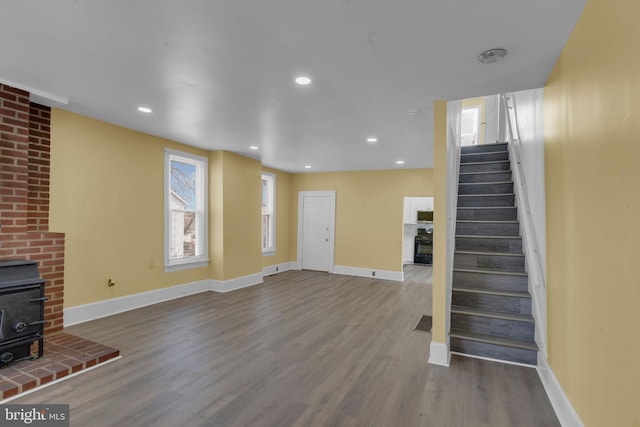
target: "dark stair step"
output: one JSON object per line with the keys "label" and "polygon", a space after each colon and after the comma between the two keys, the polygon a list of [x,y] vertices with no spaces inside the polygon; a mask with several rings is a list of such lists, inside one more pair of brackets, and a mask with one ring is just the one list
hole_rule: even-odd
{"label": "dark stair step", "polygon": [[485,194],[481,195],[458,195],[458,207],[487,207],[506,206],[510,207],[515,206],[515,194]]}
{"label": "dark stair step", "polygon": [[531,314],[531,295],[527,292],[503,291],[488,290],[482,288],[458,286],[453,288],[452,297],[452,304],[456,306],[463,307],[474,308],[483,310],[504,312],[520,314]]}
{"label": "dark stair step", "polygon": [[513,182],[488,182],[484,183],[460,183],[458,187],[458,195],[467,194],[471,195],[476,194],[510,194],[514,193],[513,186],[514,186]]}
{"label": "dark stair step", "polygon": [[533,317],[529,314],[524,314],[504,312],[500,312],[472,307],[468,307],[452,305],[451,312],[451,329],[454,329],[497,336],[508,338],[521,339],[529,339],[533,340],[535,335],[535,325]]}
{"label": "dark stair step", "polygon": [[521,314],[487,310],[452,305],[451,314],[455,314],[493,319],[512,321],[518,322],[522,324],[534,324],[534,319],[531,314]]}
{"label": "dark stair step", "polygon": [[452,329],[450,332],[450,340],[451,350],[455,352],[513,362],[531,365],[537,365],[537,354],[538,348],[534,340],[522,340],[496,337],[491,335],[456,330]]}
{"label": "dark stair step", "polygon": [[480,287],[493,290],[516,291],[524,292],[528,290],[528,275],[526,272],[504,271],[489,269],[474,269],[453,267],[452,285],[455,287],[461,286],[474,287]]}
{"label": "dark stair step", "polygon": [[487,162],[471,163],[461,163],[459,173],[483,172],[496,171],[510,171],[510,161],[506,160],[504,161]]}
{"label": "dark stair step", "polygon": [[492,269],[506,271],[524,271],[525,263],[525,259],[524,254],[492,252],[460,251],[455,251],[454,256],[454,267],[476,269],[474,268]]}
{"label": "dark stair step", "polygon": [[462,146],[461,149],[461,154],[468,154],[486,152],[507,151],[507,145],[506,141],[501,143],[481,144],[476,145]]}
{"label": "dark stair step", "polygon": [[508,151],[497,151],[495,152],[472,153],[470,154],[461,154],[460,159],[461,164],[468,163],[488,162],[509,160],[509,155]]}
{"label": "dark stair step", "polygon": [[456,222],[456,235],[464,235],[471,236],[476,235],[481,236],[485,236],[489,235],[494,236],[515,236],[519,235],[519,221],[490,221],[462,220]]}
{"label": "dark stair step", "polygon": [[517,221],[517,208],[513,206],[501,207],[459,207],[457,211],[457,220],[482,220],[489,221],[487,220],[500,221]]}
{"label": "dark stair step", "polygon": [[512,182],[512,171],[490,171],[488,172],[477,172],[459,173],[459,183],[468,183],[491,182]]}
{"label": "dark stair step", "polygon": [[520,254],[523,252],[522,247],[522,236],[489,236],[467,235],[456,235],[455,242],[455,250],[462,251],[500,252],[503,253],[516,253]]}

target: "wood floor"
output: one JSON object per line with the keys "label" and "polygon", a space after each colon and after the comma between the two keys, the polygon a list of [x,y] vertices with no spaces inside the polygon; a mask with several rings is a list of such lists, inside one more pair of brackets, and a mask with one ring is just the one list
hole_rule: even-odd
{"label": "wood floor", "polygon": [[453,356],[450,369],[428,364],[430,334],[412,331],[422,314],[430,314],[430,283],[413,277],[430,277],[430,267],[426,268],[403,283],[306,271],[284,273],[266,278],[263,284],[224,294],[207,292],[67,328],[67,332],[121,349],[122,359],[16,400],[11,403],[70,403],[72,426],[280,426],[476,426],[552,426],[559,425],[534,369]]}

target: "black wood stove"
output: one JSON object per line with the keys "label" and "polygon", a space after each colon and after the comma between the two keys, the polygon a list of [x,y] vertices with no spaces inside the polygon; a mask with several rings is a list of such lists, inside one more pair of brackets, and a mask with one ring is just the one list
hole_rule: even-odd
{"label": "black wood stove", "polygon": [[31,358],[30,347],[34,342],[38,340],[38,357],[42,357],[43,352],[44,326],[46,322],[44,318],[44,305],[46,300],[44,288],[45,282],[40,276],[36,262],[20,260],[6,260],[0,262],[0,364],[7,364],[13,361]]}

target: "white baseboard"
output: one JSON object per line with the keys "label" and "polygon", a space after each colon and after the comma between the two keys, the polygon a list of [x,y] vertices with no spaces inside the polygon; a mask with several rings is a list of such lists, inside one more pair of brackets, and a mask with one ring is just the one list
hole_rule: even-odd
{"label": "white baseboard", "polygon": [[284,272],[287,271],[296,269],[296,262],[287,262],[283,263],[265,267],[262,270],[263,276],[266,276]]}
{"label": "white baseboard", "polygon": [[[374,268],[365,268],[345,266],[335,265],[332,273],[337,274],[364,277],[379,279],[396,281],[400,281],[400,282],[404,280],[404,276],[403,272],[399,272],[383,270],[379,270]],[[371,273],[375,272],[375,276]]]}
{"label": "white baseboard", "polygon": [[450,363],[450,354],[447,344],[443,343],[431,341],[430,348],[430,355],[428,363],[441,366],[449,367]]}
{"label": "white baseboard", "polygon": [[227,292],[243,288],[255,285],[263,282],[263,275],[261,272],[241,277],[223,281],[211,280],[210,290],[216,292]]}
{"label": "white baseboard", "polygon": [[563,427],[584,427],[583,424],[550,367],[546,358],[539,355],[537,370],[548,397],[555,411],[557,417]]}
{"label": "white baseboard", "polygon": [[64,326],[67,327],[72,325],[89,321],[146,306],[182,297],[211,290],[211,285],[209,280],[203,280],[201,281],[154,290],[150,291],[106,300],[72,307],[64,309]]}
{"label": "white baseboard", "polygon": [[206,280],[149,291],[82,305],[64,309],[64,326],[66,327],[147,306],[174,299],[207,291],[222,292],[227,292],[258,284],[263,282],[263,273],[258,273],[225,281],[211,280]]}

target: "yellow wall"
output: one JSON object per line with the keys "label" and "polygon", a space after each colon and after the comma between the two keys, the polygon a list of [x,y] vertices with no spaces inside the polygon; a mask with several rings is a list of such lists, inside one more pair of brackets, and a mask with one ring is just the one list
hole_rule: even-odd
{"label": "yellow wall", "polygon": [[[405,196],[433,196],[432,169],[425,169],[306,174],[290,174],[262,167],[260,161],[223,151],[208,152],[54,108],[52,121],[51,228],[67,233],[66,258],[65,308],[201,280],[213,279],[223,281],[260,273],[263,267],[294,261],[297,255],[297,196],[299,191],[336,190],[337,199],[335,264],[339,265],[402,272],[403,200]],[[209,254],[211,262],[208,267],[165,273],[163,262],[163,228],[164,220],[163,195],[164,147],[206,156],[209,160]],[[276,255],[262,256],[260,245],[261,174],[263,170],[276,174]],[[107,287],[108,278],[115,280],[116,287]]]}
{"label": "yellow wall", "polygon": [[336,190],[335,264],[350,267],[370,268],[398,272],[402,271],[403,209],[405,196],[433,196],[433,184],[432,169],[400,170],[294,174],[291,178],[290,250],[292,259],[297,258],[298,191],[323,191]]}
{"label": "yellow wall", "polygon": [[[65,288],[65,308],[107,299],[205,279],[209,276],[207,267],[168,273],[164,272],[163,242],[164,236],[164,200],[163,195],[164,147],[206,156],[207,152],[57,109],[52,110],[51,192],[50,220],[52,229],[66,233]],[[109,277],[117,283],[115,287],[107,287]]]}
{"label": "yellow wall", "polygon": [[226,280],[261,273],[262,269],[261,236],[261,177],[262,167],[260,161],[245,157],[229,152],[221,152],[222,164],[223,226],[224,230],[223,241],[223,270],[222,275],[216,274],[213,279]]}
{"label": "yellow wall", "polygon": [[262,266],[265,267],[289,262],[296,259],[294,254],[293,258],[290,251],[290,221],[291,216],[290,201],[290,189],[291,175],[288,173],[269,168],[263,167],[263,171],[276,175],[276,190],[275,188],[276,199],[275,203],[276,207],[276,223],[275,227],[276,231],[276,253],[263,256],[262,261]]}
{"label": "yellow wall", "polygon": [[447,214],[446,207],[447,174],[446,143],[447,105],[446,101],[436,101],[434,105],[434,168],[433,172],[434,190],[434,237],[432,315],[433,319],[432,334],[432,341],[447,344],[447,328],[446,309],[447,303],[446,292],[446,222]]}
{"label": "yellow wall", "polygon": [[637,0],[589,0],[545,87],[545,147],[547,220],[548,358],[551,367],[585,426],[640,426],[640,371],[637,360],[640,353],[638,305],[640,298],[640,264],[637,260],[640,250],[640,193],[637,189],[640,179],[640,57],[638,53],[640,4]]}

